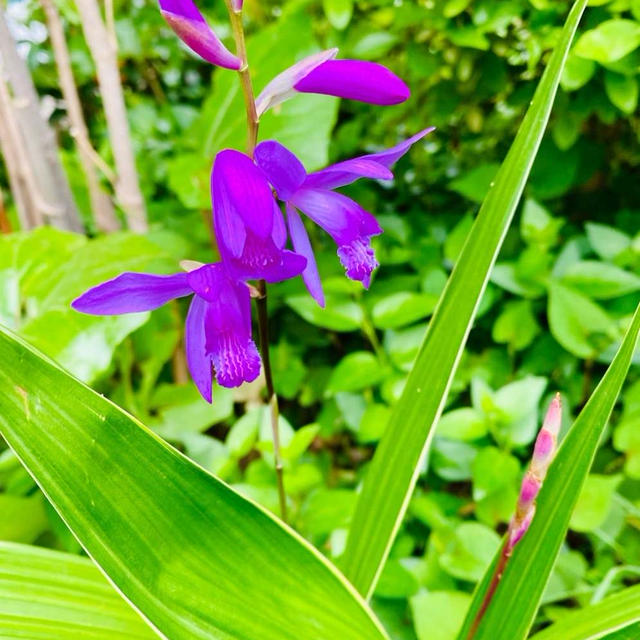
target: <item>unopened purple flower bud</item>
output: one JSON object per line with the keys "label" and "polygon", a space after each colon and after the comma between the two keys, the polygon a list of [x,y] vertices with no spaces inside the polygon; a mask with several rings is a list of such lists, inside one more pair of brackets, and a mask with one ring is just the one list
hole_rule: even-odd
{"label": "unopened purple flower bud", "polygon": [[397,76],[383,65],[374,62],[348,59],[334,60],[338,49],[332,49],[309,56],[279,74],[265,87],[256,100],[256,108],[259,116],[272,107],[293,96],[296,92],[321,94],[359,101],[377,105],[395,105],[408,99],[410,95],[409,87]]}
{"label": "unopened purple flower bud", "polygon": [[229,69],[236,70],[240,69],[242,65],[241,60],[229,51],[210,28],[202,15],[192,0],[159,0],[160,7],[162,14],[169,25],[185,44],[204,59],[214,65]]}
{"label": "unopened purple flower bud", "polygon": [[512,525],[509,529],[508,540],[508,548],[511,549],[520,541],[528,529],[532,521],[535,514],[535,505],[532,506],[523,519],[518,522],[512,521]]}
{"label": "unopened purple flower bud", "polygon": [[531,467],[536,476],[543,480],[547,469],[555,452],[557,437],[560,429],[561,421],[561,404],[559,394],[556,394],[549,407],[542,428],[539,433],[535,444]]}
{"label": "unopened purple flower bud", "polygon": [[507,548],[508,554],[527,531],[535,513],[535,502],[549,466],[555,452],[557,437],[560,429],[561,419],[561,408],[560,395],[556,394],[550,405],[541,429],[537,437],[531,462],[522,482],[516,510],[509,524]]}
{"label": "unopened purple flower bud", "polygon": [[530,504],[535,500],[542,484],[540,480],[535,477],[529,472],[527,472],[524,477],[521,486],[520,494],[518,502],[518,508],[525,511]]}
{"label": "unopened purple flower bud", "polygon": [[304,58],[276,76],[267,84],[256,99],[256,109],[259,117],[270,108],[279,104],[291,97],[295,94],[294,85],[317,67],[328,60],[335,58],[338,52],[337,48],[322,51]]}

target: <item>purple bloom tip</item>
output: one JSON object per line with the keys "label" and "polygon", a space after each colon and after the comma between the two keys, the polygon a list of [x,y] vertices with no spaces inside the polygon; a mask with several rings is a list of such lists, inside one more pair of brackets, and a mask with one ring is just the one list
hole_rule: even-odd
{"label": "purple bloom tip", "polygon": [[540,489],[542,482],[529,473],[526,473],[522,482],[519,499],[519,506],[527,506],[535,499]]}
{"label": "purple bloom tip", "polygon": [[233,70],[241,69],[242,64],[241,60],[229,51],[210,28],[192,0],[159,0],[160,9],[168,24],[185,44],[204,59],[214,65]]}
{"label": "purple bloom tip", "polygon": [[364,287],[368,289],[370,285],[372,273],[379,265],[374,252],[370,245],[370,239],[367,237],[358,237],[348,244],[340,246],[337,251],[338,256],[345,269],[347,277],[353,280],[361,281]]}
{"label": "purple bloom tip", "polygon": [[517,522],[512,521],[512,526],[509,530],[508,545],[510,549],[514,548],[516,544],[520,541],[529,528],[535,514],[535,506],[532,506],[522,521],[515,523]]}
{"label": "purple bloom tip", "polygon": [[291,97],[295,94],[294,85],[307,75],[311,71],[328,60],[333,59],[337,55],[338,49],[335,48],[316,53],[301,60],[279,74],[268,83],[261,92],[256,100],[256,109],[259,117],[269,109],[281,103]]}
{"label": "purple bloom tip", "polygon": [[377,63],[357,60],[328,60],[313,69],[294,84],[293,88],[299,92],[323,94],[384,106],[399,104],[409,98],[410,91],[407,85],[397,76],[384,66]]}

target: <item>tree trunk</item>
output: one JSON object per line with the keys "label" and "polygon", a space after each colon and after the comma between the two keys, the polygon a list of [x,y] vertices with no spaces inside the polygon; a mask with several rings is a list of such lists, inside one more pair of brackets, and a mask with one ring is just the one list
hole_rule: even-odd
{"label": "tree trunk", "polygon": [[116,190],[116,197],[126,216],[129,228],[138,232],[144,232],[148,229],[144,201],[140,189],[131,140],[122,86],[118,67],[116,51],[112,45],[96,0],[76,0],[86,41],[96,65],[98,79],[117,173]]}
{"label": "tree trunk", "polygon": [[83,226],[73,199],[71,191],[61,164],[53,131],[40,113],[38,96],[25,60],[20,57],[16,49],[16,44],[8,28],[3,11],[0,7],[0,56],[3,67],[2,71],[8,82],[12,94],[9,101],[19,128],[18,134],[20,139],[19,149],[14,149],[14,153],[23,151],[29,168],[21,167],[31,173],[31,178],[37,189],[38,206],[46,221],[60,228],[82,232]]}
{"label": "tree trunk", "polygon": [[62,92],[65,102],[70,123],[70,132],[76,143],[76,147],[79,154],[88,189],[95,222],[98,229],[108,232],[118,230],[120,225],[114,211],[113,205],[108,195],[102,190],[91,151],[92,147],[80,100],[73,75],[69,52],[65,38],[62,22],[53,0],[41,0],[45,12],[52,47],[57,67]]}

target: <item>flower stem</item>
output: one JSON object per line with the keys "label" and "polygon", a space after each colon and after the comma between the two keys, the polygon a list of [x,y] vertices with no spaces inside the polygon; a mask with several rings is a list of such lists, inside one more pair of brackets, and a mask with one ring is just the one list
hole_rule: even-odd
{"label": "flower stem", "polygon": [[236,46],[236,54],[242,62],[242,65],[238,72],[244,97],[247,116],[247,152],[252,158],[257,141],[259,119],[256,108],[254,94],[249,69],[246,47],[246,44],[241,11],[236,13],[228,0],[227,1],[227,6],[229,13],[234,38]]}
{"label": "flower stem", "polygon": [[[281,518],[286,522],[287,516],[286,494],[284,489],[283,468],[280,445],[279,430],[279,413],[277,396],[275,392],[270,361],[269,344],[269,328],[267,306],[267,286],[265,280],[259,280],[257,284],[258,295],[257,301],[260,349],[265,375],[265,380],[267,392],[267,403],[269,407],[274,449],[275,466]],[[233,10],[230,0],[226,0],[236,47],[236,55],[242,60],[242,65],[238,72],[244,97],[247,119],[247,154],[252,158],[257,142],[259,119],[257,113],[254,94],[249,69],[244,30],[242,20],[242,12]]]}
{"label": "flower stem", "polygon": [[266,282],[260,279],[257,288],[259,294],[257,300],[259,331],[259,337],[265,376],[267,395],[267,402],[269,406],[274,448],[275,467],[276,473],[281,517],[283,521],[287,521],[287,509],[283,475],[283,466],[280,448],[280,442],[278,425],[279,421],[278,399],[274,389],[269,350],[269,337]]}
{"label": "flower stem", "polygon": [[512,551],[512,546],[511,548],[507,539],[502,546],[500,555],[490,582],[482,602],[477,612],[469,630],[466,640],[472,640],[488,607],[493,596],[501,579]]}

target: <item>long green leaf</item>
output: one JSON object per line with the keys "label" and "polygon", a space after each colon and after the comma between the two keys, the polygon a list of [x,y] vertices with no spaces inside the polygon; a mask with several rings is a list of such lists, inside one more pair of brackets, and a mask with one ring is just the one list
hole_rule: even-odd
{"label": "long green leaf", "polygon": [[149,640],[158,637],[134,610],[130,608],[105,579],[90,560],[69,554],[16,543],[0,542],[0,638],[14,638],[72,640],[82,639],[109,640],[116,638],[123,640]]}
{"label": "long green leaf", "polygon": [[357,593],[320,553],[262,509],[198,467],[106,399],[84,386],[10,332],[0,329],[0,431],[94,561],[126,599],[162,634],[172,640],[201,638],[227,640],[311,639],[376,640],[387,636]]}
{"label": "long green leaf", "polygon": [[542,631],[534,635],[530,640],[595,640],[606,637],[613,632],[627,627],[640,620],[640,584],[617,593],[594,605],[589,606],[571,613]]}
{"label": "long green leaf", "polygon": [[402,395],[394,409],[384,436],[379,445],[369,469],[356,508],[341,567],[359,592],[367,596],[371,594],[402,520],[421,467],[420,460],[426,455],[480,301],[496,258],[515,211],[544,133],[569,48],[587,0],[578,0],[571,11],[561,36],[514,142],[483,204],[428,328],[425,338]]}
{"label": "long green leaf", "polygon": [[[579,415],[560,447],[539,495],[535,517],[528,532],[516,547],[487,609],[474,636],[474,640],[494,640],[498,637],[520,640],[525,638],[534,618],[545,587],[568,528],[570,517],[592,463],[599,442],[628,371],[640,334],[640,305],[617,354],[592,396]],[[485,594],[491,568],[477,589],[459,639],[465,639]]]}

